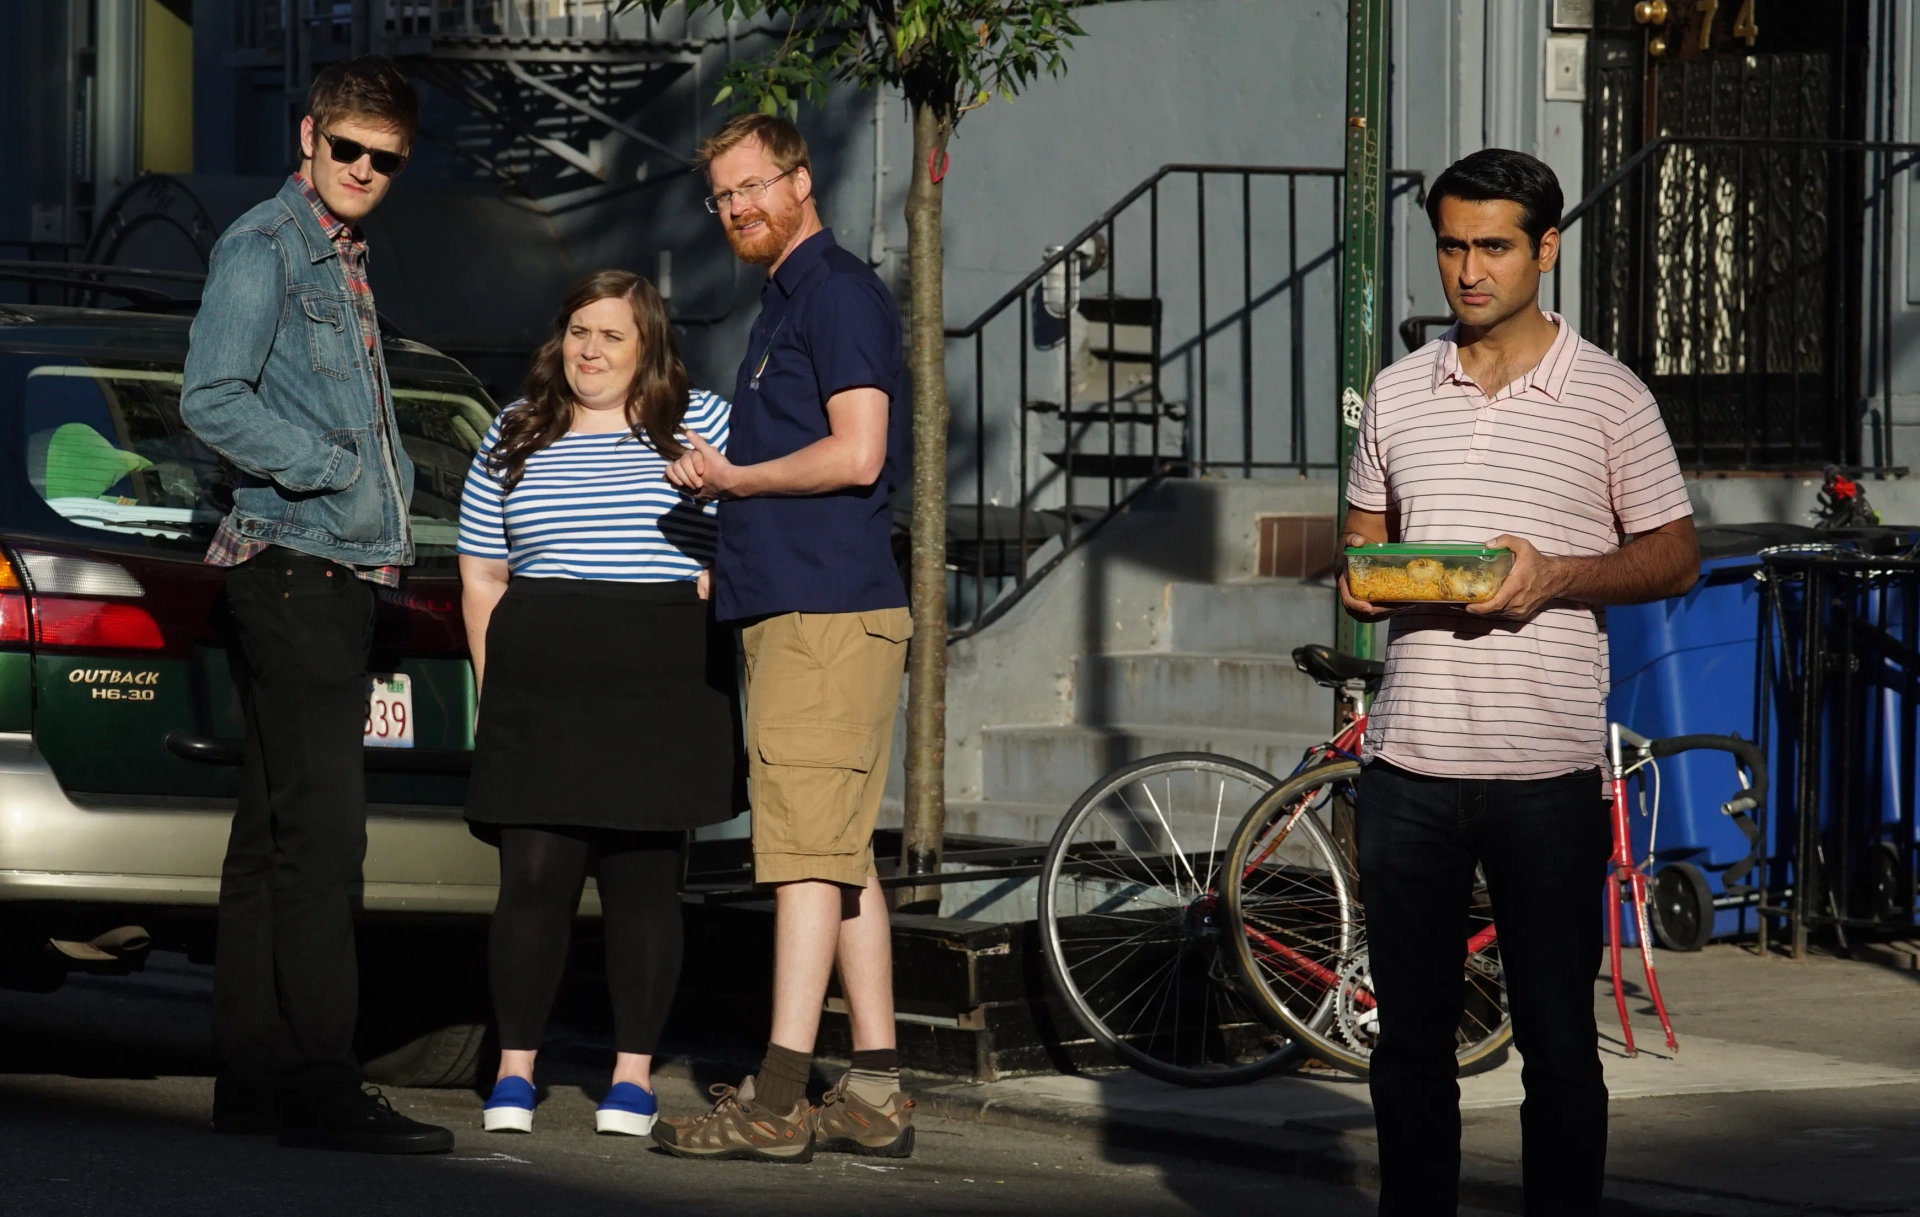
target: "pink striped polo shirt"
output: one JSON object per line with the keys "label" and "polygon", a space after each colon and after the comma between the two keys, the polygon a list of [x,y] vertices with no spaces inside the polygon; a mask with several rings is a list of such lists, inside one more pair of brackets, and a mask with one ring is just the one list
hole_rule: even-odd
{"label": "pink striped polo shirt", "polygon": [[[1361,511],[1399,513],[1399,541],[1480,544],[1502,533],[1526,538],[1547,555],[1597,556],[1617,549],[1623,535],[1643,533],[1690,514],[1688,493],[1654,396],[1629,370],[1549,313],[1559,333],[1539,365],[1489,399],[1462,370],[1453,329],[1379,373],[1367,398],[1350,469],[1348,503]],[[1476,618],[1457,608],[1402,611],[1390,620],[1385,678],[1370,718],[1366,753],[1412,772],[1436,776],[1517,779],[1555,776],[1597,766],[1604,758],[1609,661],[1603,609],[1557,601],[1526,623]]]}

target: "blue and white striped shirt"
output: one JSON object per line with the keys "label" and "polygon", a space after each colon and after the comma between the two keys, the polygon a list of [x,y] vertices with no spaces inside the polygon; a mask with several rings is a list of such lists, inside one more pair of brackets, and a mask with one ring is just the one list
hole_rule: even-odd
{"label": "blue and white striped shirt", "polygon": [[[687,497],[665,479],[666,460],[648,443],[625,431],[602,434],[569,433],[528,459],[522,480],[504,496],[502,478],[488,470],[485,460],[500,438],[497,420],[476,452],[461,499],[458,553],[508,561],[511,573],[521,576],[643,582],[691,580],[712,563],[717,537],[716,507]],[[683,423],[724,453],[730,429],[730,404],[715,394],[694,389]]]}

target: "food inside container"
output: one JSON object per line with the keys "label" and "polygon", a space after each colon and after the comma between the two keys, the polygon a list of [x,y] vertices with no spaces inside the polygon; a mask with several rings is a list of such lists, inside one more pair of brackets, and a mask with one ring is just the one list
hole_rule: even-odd
{"label": "food inside container", "polygon": [[1348,587],[1355,598],[1375,604],[1435,602],[1448,603],[1477,603],[1492,599],[1512,568],[1513,551],[1466,545],[1424,544],[1382,544],[1346,549]]}

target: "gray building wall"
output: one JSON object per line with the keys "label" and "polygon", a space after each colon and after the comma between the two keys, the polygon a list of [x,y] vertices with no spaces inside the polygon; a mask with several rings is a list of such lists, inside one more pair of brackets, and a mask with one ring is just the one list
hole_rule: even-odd
{"label": "gray building wall", "polygon": [[[1430,182],[1452,161],[1486,147],[1506,147],[1532,153],[1555,170],[1569,209],[1584,196],[1584,103],[1548,100],[1544,48],[1550,35],[1552,0],[1396,0],[1393,15],[1392,164],[1425,172]],[[1400,315],[1444,315],[1449,311],[1434,267],[1429,225],[1411,197],[1401,197],[1393,210],[1394,267]],[[1564,243],[1561,266],[1563,312],[1579,328],[1579,240]]]}
{"label": "gray building wall", "polygon": [[[1882,380],[1883,355],[1880,350],[1864,349],[1862,363],[1865,373],[1863,423],[1870,437],[1879,436],[1886,407],[1882,389],[1891,390],[1890,446],[1877,451],[1878,443],[1863,445],[1877,463],[1920,466],[1920,228],[1913,211],[1913,185],[1920,167],[1910,152],[1893,158],[1895,167],[1906,161],[1905,168],[1895,173],[1891,192],[1870,192],[1868,265],[1876,272],[1890,255],[1887,270],[1896,286],[1889,301],[1867,300],[1868,316],[1877,316],[1891,304],[1891,382]],[[1912,86],[1916,57],[1920,55],[1920,16],[1905,0],[1875,0],[1871,38],[1874,64],[1885,63],[1888,70],[1876,73],[1869,86],[1868,138],[1906,143],[1920,140],[1920,97]],[[1891,239],[1882,243],[1882,225],[1892,225]]]}

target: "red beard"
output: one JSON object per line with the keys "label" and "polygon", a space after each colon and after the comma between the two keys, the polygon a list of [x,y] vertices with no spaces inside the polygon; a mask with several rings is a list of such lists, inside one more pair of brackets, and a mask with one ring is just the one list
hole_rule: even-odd
{"label": "red beard", "polygon": [[732,226],[727,227],[726,236],[737,257],[751,265],[767,266],[776,261],[798,227],[800,220],[797,214],[785,217],[762,211],[759,217],[765,222],[757,232],[749,236],[743,236]]}

